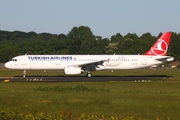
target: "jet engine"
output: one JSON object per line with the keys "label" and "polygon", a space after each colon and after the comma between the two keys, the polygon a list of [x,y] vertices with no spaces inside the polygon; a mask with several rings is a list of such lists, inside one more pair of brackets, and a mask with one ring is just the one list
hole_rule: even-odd
{"label": "jet engine", "polygon": [[68,75],[70,75],[81,74],[81,68],[77,67],[69,66],[71,67],[65,67],[64,69],[64,73]]}

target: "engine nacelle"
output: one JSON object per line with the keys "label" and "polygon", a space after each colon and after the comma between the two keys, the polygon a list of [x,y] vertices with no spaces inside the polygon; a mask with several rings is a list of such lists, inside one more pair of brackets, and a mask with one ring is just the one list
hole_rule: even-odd
{"label": "engine nacelle", "polygon": [[81,68],[77,67],[75,67],[69,66],[71,67],[65,67],[64,69],[64,73],[68,75],[70,75],[81,74]]}

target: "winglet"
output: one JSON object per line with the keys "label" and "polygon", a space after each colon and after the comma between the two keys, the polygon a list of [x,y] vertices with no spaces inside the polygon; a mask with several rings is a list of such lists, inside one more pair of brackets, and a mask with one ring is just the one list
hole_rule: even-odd
{"label": "winglet", "polygon": [[144,55],[148,55],[161,56],[166,56],[166,55],[168,48],[172,32],[166,32],[162,34],[162,35],[155,43]]}

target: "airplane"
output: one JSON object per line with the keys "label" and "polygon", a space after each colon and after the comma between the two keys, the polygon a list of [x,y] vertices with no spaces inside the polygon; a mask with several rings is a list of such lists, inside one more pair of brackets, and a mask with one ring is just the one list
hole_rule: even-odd
{"label": "airplane", "polygon": [[26,74],[26,70],[64,70],[64,73],[68,75],[73,75],[80,74],[84,72],[87,72],[86,77],[90,77],[92,76],[91,72],[93,71],[102,70],[125,70],[143,68],[148,67],[166,62],[173,61],[175,57],[167,56],[166,56],[172,32],[166,32],[162,34],[162,35],[146,53],[141,55],[88,55],[22,55],[14,57],[14,58],[6,63],[5,62],[5,67],[9,69],[24,70],[23,72],[23,76],[24,78]]}

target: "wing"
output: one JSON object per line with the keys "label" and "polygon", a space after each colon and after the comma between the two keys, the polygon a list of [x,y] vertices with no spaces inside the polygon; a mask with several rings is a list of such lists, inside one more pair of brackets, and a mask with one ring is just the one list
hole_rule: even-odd
{"label": "wing", "polygon": [[90,72],[88,71],[95,71],[99,69],[101,65],[102,66],[104,66],[103,63],[108,60],[98,60],[100,61],[89,62],[80,64],[76,64],[68,65],[70,68],[70,66],[74,67],[72,66],[77,67],[81,67],[82,70]]}
{"label": "wing", "polygon": [[83,70],[88,71],[95,71],[100,69],[100,65],[101,67],[105,66],[102,64],[106,61],[105,60],[102,60],[100,61],[93,62],[89,63],[79,65],[81,66]]}

